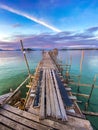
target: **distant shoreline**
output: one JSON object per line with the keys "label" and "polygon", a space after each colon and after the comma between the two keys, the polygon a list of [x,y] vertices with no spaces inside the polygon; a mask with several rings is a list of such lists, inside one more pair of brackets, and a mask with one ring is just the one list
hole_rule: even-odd
{"label": "distant shoreline", "polygon": [[98,50],[98,48],[77,48],[79,49],[75,48],[74,49],[72,48],[69,48],[65,49],[58,49],[61,50]]}
{"label": "distant shoreline", "polygon": [[[57,49],[60,51],[73,50],[98,50],[98,48],[67,48],[63,49]],[[52,50],[50,49],[24,49],[24,51],[29,51],[27,52],[34,51],[39,51],[48,50]],[[0,49],[0,51],[22,51],[20,49],[12,50],[6,50]]]}

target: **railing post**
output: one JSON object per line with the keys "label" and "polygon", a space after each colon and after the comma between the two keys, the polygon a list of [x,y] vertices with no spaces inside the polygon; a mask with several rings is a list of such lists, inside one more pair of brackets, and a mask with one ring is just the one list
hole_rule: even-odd
{"label": "railing post", "polygon": [[29,76],[30,74],[30,70],[29,66],[26,55],[24,49],[22,40],[20,40],[22,50],[26,64],[27,66]]}

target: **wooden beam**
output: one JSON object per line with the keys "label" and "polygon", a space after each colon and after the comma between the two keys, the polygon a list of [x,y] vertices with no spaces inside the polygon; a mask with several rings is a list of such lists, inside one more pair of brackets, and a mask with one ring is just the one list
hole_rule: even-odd
{"label": "wooden beam", "polygon": [[10,126],[11,129],[18,130],[24,130],[22,129],[27,130],[32,130],[32,127],[31,129],[27,127],[16,122],[10,119],[5,117],[2,115],[0,115],[0,123],[2,123],[8,126]]}
{"label": "wooden beam", "polygon": [[89,95],[85,94],[77,93],[72,93],[72,94],[77,96],[81,96],[85,98],[89,98]]}
{"label": "wooden beam", "polygon": [[98,112],[94,112],[86,111],[82,111],[83,114],[91,116],[97,116],[98,118]]}
{"label": "wooden beam", "polygon": [[11,112],[15,113],[15,114],[20,116],[21,117],[34,121],[42,124],[46,126],[49,126],[55,129],[66,130],[71,130],[76,128],[76,129],[91,130],[92,130],[90,125],[89,121],[83,119],[77,118],[70,116],[68,116],[69,121],[65,123],[66,122],[59,122],[47,119],[41,120],[39,120],[39,116],[37,116],[31,113],[18,109],[13,107],[9,105],[4,105],[3,108],[4,109]]}
{"label": "wooden beam", "polygon": [[19,90],[23,85],[24,83],[25,85],[25,82],[30,78],[30,74],[17,88],[5,101],[1,104],[3,105],[9,102],[12,97],[13,99],[13,97]]}
{"label": "wooden beam", "polygon": [[69,96],[68,95],[69,99],[73,100],[77,100],[76,96]]}
{"label": "wooden beam", "polygon": [[13,113],[3,109],[0,109],[1,110],[0,114],[3,116],[5,116],[5,117],[10,119],[14,121],[15,122],[17,122],[17,124],[20,124],[29,128],[30,129],[44,130],[48,130],[50,128],[48,127],[33,121],[31,121],[25,118],[18,116],[20,115],[13,114]]}
{"label": "wooden beam", "polygon": [[44,119],[45,117],[45,75],[46,73],[44,69],[43,71],[43,77],[41,83],[41,90],[42,88],[41,93],[41,97],[40,110],[40,119]]}
{"label": "wooden beam", "polygon": [[51,116],[52,112],[51,108],[52,110],[51,106],[52,108],[51,99],[52,98],[50,94],[50,88],[49,90],[50,86],[49,83],[48,70],[46,70],[46,114],[47,116]]}
{"label": "wooden beam", "polygon": [[66,91],[70,91],[73,90],[69,87],[65,87]]}
{"label": "wooden beam", "polygon": [[0,130],[13,130],[11,128],[6,126],[5,124],[1,123],[0,124]]}
{"label": "wooden beam", "polygon": [[64,106],[61,95],[60,94],[60,93],[57,81],[53,70],[52,71],[55,84],[55,86],[57,94],[59,105],[62,116],[62,120],[66,120],[67,121],[68,120],[66,112]]}
{"label": "wooden beam", "polygon": [[50,78],[49,76],[50,80],[50,84],[52,97],[54,108],[54,115],[57,119],[61,119],[62,117],[61,113],[60,112],[59,105],[56,93],[55,87],[53,82],[52,73],[51,75],[51,71],[50,69],[49,74]]}

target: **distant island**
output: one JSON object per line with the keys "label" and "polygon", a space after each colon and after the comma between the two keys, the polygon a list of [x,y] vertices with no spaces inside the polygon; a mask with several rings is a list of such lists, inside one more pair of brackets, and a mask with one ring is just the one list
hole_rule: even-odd
{"label": "distant island", "polygon": [[[98,50],[98,48],[60,48],[62,49],[57,49],[61,51],[70,50]],[[39,51],[48,50],[52,50],[50,49],[35,48],[24,48],[24,51]],[[21,49],[17,49],[11,50],[6,49],[4,50],[5,49],[0,49],[0,51],[21,51]]]}
{"label": "distant island", "polygon": [[[24,48],[24,51],[42,51],[44,49],[36,48]],[[0,49],[0,51],[21,51],[21,49],[15,49],[11,50],[5,49]]]}

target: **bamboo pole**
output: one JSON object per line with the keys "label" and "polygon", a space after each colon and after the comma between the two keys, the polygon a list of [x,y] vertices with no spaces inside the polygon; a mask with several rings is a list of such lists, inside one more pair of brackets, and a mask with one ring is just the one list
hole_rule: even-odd
{"label": "bamboo pole", "polygon": [[86,94],[76,93],[71,93],[74,95],[83,97],[88,99],[89,97],[90,96]]}
{"label": "bamboo pole", "polygon": [[29,66],[26,55],[24,49],[22,40],[20,40],[22,52],[23,52],[24,58],[27,66],[28,72],[29,76],[30,74],[30,70]]}
{"label": "bamboo pole", "polygon": [[98,113],[96,112],[83,111],[82,112],[83,114],[93,116],[97,116],[98,118]]}
{"label": "bamboo pole", "polygon": [[92,94],[94,88],[94,84],[92,84],[91,93],[90,91],[88,102],[87,100],[88,105],[89,105]]}
{"label": "bamboo pole", "polygon": [[17,88],[8,98],[4,101],[2,105],[3,105],[9,102],[12,97],[16,94],[23,85],[30,77],[29,75]]}
{"label": "bamboo pole", "polygon": [[79,87],[80,81],[80,80],[82,72],[82,67],[84,56],[84,51],[82,50],[81,58],[80,63],[80,76],[78,77],[79,79],[78,78],[79,82],[78,80],[78,86],[77,90],[79,93],[80,85]]}

